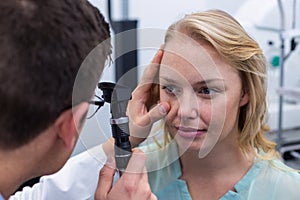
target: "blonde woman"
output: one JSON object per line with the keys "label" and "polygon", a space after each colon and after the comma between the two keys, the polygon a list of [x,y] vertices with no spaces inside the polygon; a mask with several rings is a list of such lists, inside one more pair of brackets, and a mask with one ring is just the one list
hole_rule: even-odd
{"label": "blonde woman", "polygon": [[300,195],[298,191],[300,187],[300,175],[280,162],[275,149],[276,144],[268,140],[264,135],[267,130],[266,117],[266,60],[258,44],[249,36],[238,22],[225,12],[217,10],[212,10],[188,15],[182,19],[170,26],[166,34],[163,50],[158,53],[155,59],[161,65],[152,65],[146,70],[140,85],[133,94],[133,98],[129,106],[129,114],[135,127],[145,127],[151,120],[151,114],[147,111],[154,99],[156,91],[159,95],[158,99],[163,108],[169,111],[163,121],[164,129],[164,140],[155,140],[156,144],[143,148],[147,156],[148,177],[152,192],[160,199],[287,199],[298,199]]}

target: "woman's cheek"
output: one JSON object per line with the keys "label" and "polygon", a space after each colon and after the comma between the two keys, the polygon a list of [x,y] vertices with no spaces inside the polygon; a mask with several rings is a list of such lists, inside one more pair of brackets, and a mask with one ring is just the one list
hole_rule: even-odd
{"label": "woman's cheek", "polygon": [[211,103],[206,100],[201,100],[201,98],[198,102],[197,112],[199,117],[203,123],[204,122],[205,124],[209,124],[211,122],[212,118],[212,107]]}
{"label": "woman's cheek", "polygon": [[213,127],[210,127],[214,129],[222,130],[225,125],[226,125],[226,121],[228,113],[233,112],[233,109],[232,111],[228,111],[226,108],[226,103],[222,102],[218,102],[213,105],[211,105],[209,113],[210,119],[206,118],[205,120],[209,120],[209,125]]}

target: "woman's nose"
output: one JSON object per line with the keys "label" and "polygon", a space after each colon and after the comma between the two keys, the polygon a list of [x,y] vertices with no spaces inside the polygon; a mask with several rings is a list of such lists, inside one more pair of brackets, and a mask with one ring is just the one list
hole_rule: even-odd
{"label": "woman's nose", "polygon": [[179,103],[178,110],[178,116],[183,119],[193,119],[198,118],[199,114],[199,105],[198,103],[196,94],[193,92],[187,92],[183,94],[178,98],[178,105]]}

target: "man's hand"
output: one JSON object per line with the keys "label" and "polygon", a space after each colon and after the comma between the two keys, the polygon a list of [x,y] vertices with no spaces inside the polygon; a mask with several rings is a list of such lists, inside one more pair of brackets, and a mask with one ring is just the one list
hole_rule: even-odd
{"label": "man's hand", "polygon": [[163,51],[164,50],[160,49],[155,56],[150,65],[146,68],[144,72],[141,80],[139,84],[132,94],[132,98],[128,104],[127,114],[128,114],[130,123],[129,124],[131,136],[130,137],[130,141],[133,147],[137,146],[148,137],[150,131],[153,123],[165,117],[170,109],[170,105],[166,102],[159,102],[159,87],[158,78],[159,66],[163,55]]}
{"label": "man's hand", "polygon": [[95,195],[95,200],[140,200],[157,200],[156,196],[152,193],[148,182],[148,178],[145,165],[146,157],[144,153],[140,150],[134,148],[132,156],[129,162],[126,170],[121,177],[113,187],[112,185],[113,181],[115,172],[115,166],[112,162],[108,163],[104,166],[100,172],[99,177],[99,181],[97,189]]}

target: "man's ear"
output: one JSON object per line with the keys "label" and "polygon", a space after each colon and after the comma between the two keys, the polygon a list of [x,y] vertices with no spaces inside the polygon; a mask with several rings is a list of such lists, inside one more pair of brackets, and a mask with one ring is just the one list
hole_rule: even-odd
{"label": "man's ear", "polygon": [[57,120],[56,120],[54,124],[56,128],[57,134],[58,136],[66,147],[68,149],[73,149],[76,143],[80,132],[84,122],[88,108],[88,103],[81,103],[76,106],[61,113]]}
{"label": "man's ear", "polygon": [[240,108],[241,107],[247,104],[249,101],[250,96],[248,90],[243,89],[242,92],[240,102],[239,106],[240,104]]}

